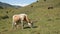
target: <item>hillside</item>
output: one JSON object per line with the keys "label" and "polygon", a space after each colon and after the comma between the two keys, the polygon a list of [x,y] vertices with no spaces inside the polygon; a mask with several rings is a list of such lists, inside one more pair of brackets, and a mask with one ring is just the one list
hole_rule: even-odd
{"label": "hillside", "polygon": [[[37,1],[28,6],[21,8],[16,9],[12,8],[7,8],[9,9],[5,8],[7,9],[0,9],[0,34],[60,34],[60,0],[41,0]],[[32,28],[33,29],[29,28],[26,28],[22,30],[20,27],[18,29],[14,30],[13,31],[11,25],[12,27],[12,16],[15,14],[20,14],[21,13],[26,13],[31,20],[33,21],[34,25],[35,26],[37,26]],[[51,7],[52,7],[52,8],[51,9]],[[26,26],[26,25],[25,24],[25,26]]]}
{"label": "hillside", "polygon": [[11,5],[6,3],[0,2],[0,6],[7,7],[14,7]]}
{"label": "hillside", "polygon": [[7,8],[20,8],[21,6],[9,5],[11,4],[0,2],[0,7]]}
{"label": "hillside", "polygon": [[19,8],[21,8],[21,6],[11,5],[7,3],[0,2],[0,19],[10,18],[9,17],[7,14],[9,14],[13,12],[15,10]]}

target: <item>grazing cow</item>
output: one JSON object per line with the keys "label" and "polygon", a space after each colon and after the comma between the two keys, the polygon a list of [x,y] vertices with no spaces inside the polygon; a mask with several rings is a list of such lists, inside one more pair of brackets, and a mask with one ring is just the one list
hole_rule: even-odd
{"label": "grazing cow", "polygon": [[24,23],[25,20],[27,22],[29,27],[32,27],[33,25],[32,21],[28,18],[27,14],[17,14],[19,15],[14,15],[13,17],[13,21],[12,25],[13,29],[15,26],[16,28],[20,21],[21,23],[21,25],[23,29]]}

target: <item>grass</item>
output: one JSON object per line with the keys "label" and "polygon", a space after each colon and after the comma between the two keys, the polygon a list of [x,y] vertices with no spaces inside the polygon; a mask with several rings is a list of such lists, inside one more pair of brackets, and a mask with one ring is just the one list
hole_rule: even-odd
{"label": "grass", "polygon": [[[10,17],[6,19],[0,19],[0,34],[60,34],[60,8],[59,8],[60,6],[58,5],[58,6],[55,6],[56,5],[59,3],[59,0],[48,0],[48,1],[46,1],[46,3],[45,2],[43,2],[43,0],[40,1],[32,4],[23,8],[20,8],[20,9],[8,8],[8,9],[0,9],[0,18],[1,16],[8,15]],[[16,30],[12,30],[12,27],[11,27],[12,26],[12,17],[15,14],[25,13],[28,14],[28,16],[33,22],[34,23],[34,26],[37,26],[31,29],[31,28],[26,28],[22,30],[20,27],[17,29]],[[53,9],[48,9],[48,6],[50,6],[53,3],[54,6],[53,6],[54,8]],[[42,4],[42,8],[40,4]],[[8,13],[5,12],[8,11]],[[33,7],[31,7],[32,5]],[[55,3],[57,3],[55,4]],[[52,1],[52,2],[51,2]],[[54,1],[54,2],[53,2]],[[57,1],[57,2],[56,2]]]}

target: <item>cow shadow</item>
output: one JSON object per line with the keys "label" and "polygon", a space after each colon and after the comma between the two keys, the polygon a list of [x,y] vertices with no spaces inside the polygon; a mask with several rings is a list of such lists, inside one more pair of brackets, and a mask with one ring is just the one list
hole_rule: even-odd
{"label": "cow shadow", "polygon": [[[24,29],[28,29],[32,27],[26,26],[28,27],[24,27]],[[33,26],[32,28],[37,28],[37,26]]]}

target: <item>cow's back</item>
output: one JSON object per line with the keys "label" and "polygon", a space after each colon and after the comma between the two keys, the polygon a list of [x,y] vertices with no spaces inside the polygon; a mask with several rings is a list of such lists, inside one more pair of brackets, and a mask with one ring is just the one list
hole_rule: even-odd
{"label": "cow's back", "polygon": [[26,17],[28,16],[25,14],[20,14],[19,13],[20,19],[24,20],[25,16]]}
{"label": "cow's back", "polygon": [[21,18],[17,15],[14,15],[13,17],[14,21],[17,21]]}

